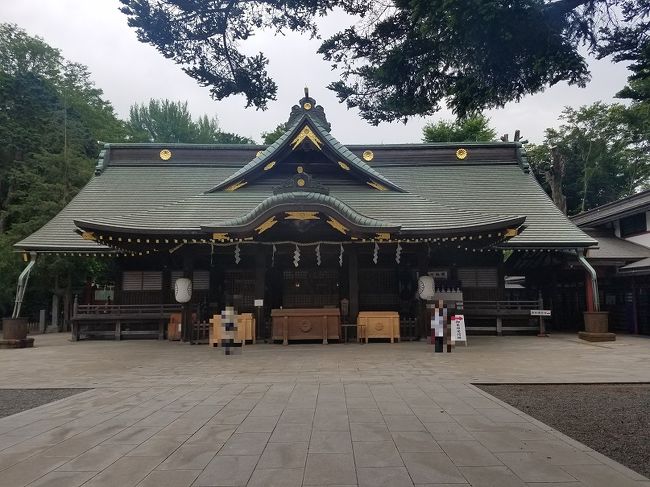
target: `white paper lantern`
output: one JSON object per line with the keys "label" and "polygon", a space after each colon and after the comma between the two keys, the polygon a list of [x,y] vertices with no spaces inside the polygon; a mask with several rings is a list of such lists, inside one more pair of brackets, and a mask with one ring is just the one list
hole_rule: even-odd
{"label": "white paper lantern", "polygon": [[175,283],[175,298],[177,302],[182,303],[186,303],[190,301],[192,294],[192,281],[188,278],[178,278]]}
{"label": "white paper lantern", "polygon": [[420,299],[427,300],[432,300],[434,297],[435,288],[434,281],[433,277],[427,275],[419,277],[418,283],[418,295]]}

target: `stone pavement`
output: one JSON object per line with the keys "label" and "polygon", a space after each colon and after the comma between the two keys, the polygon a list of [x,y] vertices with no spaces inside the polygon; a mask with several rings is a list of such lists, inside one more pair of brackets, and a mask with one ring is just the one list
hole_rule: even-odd
{"label": "stone pavement", "polygon": [[612,382],[649,381],[650,339],[622,336],[615,343],[589,344],[567,334],[550,337],[470,337],[469,347],[458,347],[453,354],[434,354],[425,343],[321,345],[248,345],[241,356],[225,357],[220,350],[168,342],[146,341],[70,343],[65,335],[36,336],[36,349],[0,351],[0,387],[93,387],[89,391],[0,420],[0,487],[83,487],[295,486],[341,485],[378,487],[471,485],[476,486],[650,486],[650,481],[472,386],[470,382]]}

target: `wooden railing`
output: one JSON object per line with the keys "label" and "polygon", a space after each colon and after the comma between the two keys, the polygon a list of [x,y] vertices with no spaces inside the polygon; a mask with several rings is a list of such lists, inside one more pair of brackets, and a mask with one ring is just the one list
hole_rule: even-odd
{"label": "wooden railing", "polygon": [[150,318],[164,317],[176,312],[180,312],[183,307],[179,304],[151,304],[129,305],[114,304],[108,305],[76,305],[73,314],[73,320],[99,319],[103,318],[109,320],[115,319],[119,317],[127,319]]}
{"label": "wooden railing", "polygon": [[[503,321],[504,318],[518,318],[523,319],[531,316],[531,310],[542,309],[544,303],[540,300],[498,300],[494,301],[464,301],[463,315],[476,318],[495,318],[495,326],[468,326],[466,329],[476,331],[495,331],[499,336],[504,331],[535,331],[538,327],[531,324],[524,326],[504,326]],[[529,324],[533,321],[529,319]]]}

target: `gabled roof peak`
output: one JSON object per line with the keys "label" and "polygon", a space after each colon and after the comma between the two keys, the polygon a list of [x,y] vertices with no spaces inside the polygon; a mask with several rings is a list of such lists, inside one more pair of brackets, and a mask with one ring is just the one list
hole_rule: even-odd
{"label": "gabled roof peak", "polygon": [[309,96],[309,89],[305,86],[305,96],[299,100],[298,105],[293,105],[287,125],[288,127],[292,126],[298,122],[300,118],[306,115],[312,118],[324,128],[327,132],[331,132],[331,125],[327,120],[323,106],[317,105],[317,104],[315,99]]}
{"label": "gabled roof peak", "polygon": [[285,133],[263,151],[259,151],[255,158],[208,191],[213,192],[222,190],[227,191],[236,191],[265,174],[277,171],[277,167],[292,153],[304,144],[313,149],[321,152],[331,161],[333,174],[348,175],[377,190],[404,192],[404,190],[364,162],[334,138],[311,112],[315,108],[311,107],[304,113],[297,113],[295,118]]}

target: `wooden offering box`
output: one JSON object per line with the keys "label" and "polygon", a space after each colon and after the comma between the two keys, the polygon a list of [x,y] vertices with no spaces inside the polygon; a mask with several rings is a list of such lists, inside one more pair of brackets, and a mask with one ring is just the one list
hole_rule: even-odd
{"label": "wooden offering box", "polygon": [[322,339],[323,344],[327,344],[329,339],[340,339],[340,312],[338,308],[318,308],[316,309],[273,309],[271,313],[273,329],[273,340],[283,340],[283,345],[287,345],[289,340],[318,340]]}
{"label": "wooden offering box", "polygon": [[[238,342],[244,341],[251,341],[255,344],[256,336],[256,321],[252,313],[243,313],[238,315],[237,316],[237,332],[235,340]],[[209,346],[220,346],[220,341],[222,338],[222,334],[221,315],[216,313],[210,321]]]}
{"label": "wooden offering box", "polygon": [[369,338],[389,338],[391,343],[400,339],[399,316],[398,312],[385,311],[387,312],[359,312],[357,320],[357,324],[365,327],[364,333],[366,344]]}

